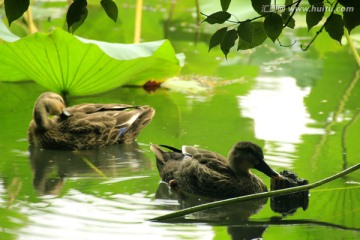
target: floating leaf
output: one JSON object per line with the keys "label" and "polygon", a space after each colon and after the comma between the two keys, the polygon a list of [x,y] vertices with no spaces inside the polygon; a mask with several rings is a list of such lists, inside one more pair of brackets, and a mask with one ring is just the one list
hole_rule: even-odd
{"label": "floating leaf", "polygon": [[30,0],[4,0],[5,9],[7,20],[8,18],[9,26],[10,26],[13,21],[21,17],[26,10],[28,9],[30,2]]}
{"label": "floating leaf", "polygon": [[274,42],[278,38],[282,31],[283,27],[283,21],[282,17],[278,14],[274,13],[271,13],[265,18],[264,23],[264,29],[267,36]]}
{"label": "floating leaf", "polygon": [[253,26],[251,22],[249,20],[248,22],[244,22],[240,24],[237,30],[238,36],[245,41],[251,44],[253,40]]}
{"label": "floating leaf", "polygon": [[66,20],[68,27],[68,31],[70,31],[70,28],[74,25],[72,24],[78,23],[76,27],[72,29],[73,31],[71,32],[74,32],[76,28],[80,26],[83,23],[87,16],[88,11],[87,10],[87,1],[85,0],[74,0],[74,2],[70,5],[66,16]]}
{"label": "floating leaf", "polygon": [[118,15],[118,10],[117,6],[114,1],[110,0],[101,0],[101,5],[105,11],[109,18],[110,18],[115,22],[117,21]]}
{"label": "floating leaf", "polygon": [[271,12],[271,0],[251,0],[252,6],[255,11],[259,14],[261,15],[262,14]]}
{"label": "floating leaf", "polygon": [[85,95],[94,94],[107,91],[125,84],[142,84],[151,79],[163,79],[177,74],[180,70],[180,62],[176,55],[169,41],[165,40],[139,44],[121,44],[109,43],[74,37],[74,36],[60,29],[56,29],[50,33],[36,33],[13,42],[4,43],[0,44],[0,80],[5,81],[10,81],[33,80],[49,90],[56,92],[67,92],[71,95]]}
{"label": "floating leaf", "polygon": [[328,18],[327,22],[325,26],[325,30],[329,33],[330,37],[338,41],[341,45],[341,40],[344,33],[344,23],[341,16],[342,15],[334,14],[329,18]]}
{"label": "floating leaf", "polygon": [[208,24],[213,24],[217,23],[221,24],[223,23],[231,17],[231,14],[227,12],[221,11],[214,13],[208,16],[204,21],[210,23]]}
{"label": "floating leaf", "polygon": [[227,31],[226,33],[223,40],[220,44],[221,49],[227,59],[227,55],[232,47],[235,45],[235,42],[238,37],[237,33],[238,32],[234,29]]}
{"label": "floating leaf", "polygon": [[325,11],[325,7],[323,3],[318,3],[320,4],[313,5],[309,8],[306,14],[306,22],[308,27],[308,31],[314,26],[316,26],[322,19],[324,15]]}
{"label": "floating leaf", "polygon": [[209,46],[209,50],[207,51],[209,51],[214,47],[220,44],[224,38],[225,35],[227,31],[227,27],[223,27],[225,28],[222,28],[216,31],[213,35],[210,40]]}
{"label": "floating leaf", "polygon": [[227,11],[231,2],[231,0],[221,0],[220,3],[221,1],[221,6],[223,11]]}
{"label": "floating leaf", "polygon": [[238,48],[236,49],[240,50],[244,50],[254,48],[261,45],[267,38],[267,36],[264,30],[264,26],[262,22],[252,22],[253,34],[251,43],[249,43],[240,38],[239,37]]}

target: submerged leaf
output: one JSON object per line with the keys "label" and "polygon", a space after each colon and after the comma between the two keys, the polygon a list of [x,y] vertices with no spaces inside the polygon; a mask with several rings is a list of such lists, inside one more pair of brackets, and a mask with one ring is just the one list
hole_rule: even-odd
{"label": "submerged leaf", "polygon": [[113,0],[101,0],[101,5],[105,11],[109,18],[110,18],[115,22],[117,21],[118,15],[118,10],[117,6]]}
{"label": "submerged leaf", "polygon": [[74,37],[74,36],[61,29],[56,29],[52,32],[47,34],[43,33],[37,33],[13,42],[4,43],[0,44],[0,80],[5,81],[10,81],[33,80],[47,89],[58,93],[66,91],[71,95],[85,95],[94,94],[107,91],[125,84],[142,84],[151,79],[163,79],[177,74],[180,70],[180,62],[176,55],[169,41],[165,40],[139,44],[117,44],[97,41]]}
{"label": "submerged leaf", "polygon": [[28,9],[30,2],[30,0],[4,0],[5,9],[7,20],[8,18],[9,26],[10,26],[13,21],[21,17],[26,10]]}

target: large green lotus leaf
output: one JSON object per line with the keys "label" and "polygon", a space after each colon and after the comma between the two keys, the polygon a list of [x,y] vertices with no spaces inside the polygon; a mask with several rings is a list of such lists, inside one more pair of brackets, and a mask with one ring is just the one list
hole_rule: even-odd
{"label": "large green lotus leaf", "polygon": [[161,79],[178,74],[182,66],[169,41],[165,40],[138,44],[123,44],[109,43],[85,39],[76,37],[60,29],[56,29],[49,33],[36,33],[12,42],[5,42],[0,44],[0,81],[14,81],[33,80],[48,89],[55,92],[65,92],[71,95],[86,95],[99,93],[127,84],[142,84],[151,79]]}

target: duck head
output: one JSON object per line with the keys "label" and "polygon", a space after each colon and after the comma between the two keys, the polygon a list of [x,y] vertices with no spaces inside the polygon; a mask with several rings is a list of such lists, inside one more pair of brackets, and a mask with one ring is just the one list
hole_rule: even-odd
{"label": "duck head", "polygon": [[62,97],[59,95],[55,93],[49,92],[45,92],[39,96],[35,104],[34,108],[33,117],[36,124],[39,129],[43,129],[46,130],[50,128],[51,126],[51,121],[49,120],[49,116],[55,115],[68,117],[70,114],[66,109],[65,103]]}
{"label": "duck head", "polygon": [[244,174],[248,174],[250,168],[254,168],[262,172],[268,176],[277,179],[281,179],[281,175],[276,172],[264,161],[264,157],[262,149],[257,145],[253,143],[249,142],[237,142],[230,151],[228,157],[229,164],[232,170],[237,174],[243,175]]}

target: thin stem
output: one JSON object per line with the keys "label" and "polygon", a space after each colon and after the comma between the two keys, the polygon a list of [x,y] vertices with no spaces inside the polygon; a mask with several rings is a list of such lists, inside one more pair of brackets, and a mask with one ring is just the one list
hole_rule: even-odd
{"label": "thin stem", "polygon": [[295,187],[284,189],[267,192],[248,195],[219,201],[213,202],[192,207],[158,217],[149,220],[152,221],[162,221],[185,216],[185,215],[200,211],[206,210],[231,204],[261,198],[270,197],[288,194],[298,192],[304,191],[318,187],[332,181],[336,179],[344,176],[359,169],[360,167],[360,163],[334,175],[311,184]]}
{"label": "thin stem", "polygon": [[353,42],[353,41],[349,35],[348,31],[346,29],[345,32],[345,36],[347,40],[351,51],[359,68],[360,68],[360,57],[358,52]]}
{"label": "thin stem", "polygon": [[143,0],[136,0],[136,5],[135,22],[135,26],[134,39],[134,43],[140,43],[141,35],[141,26],[142,12]]}
{"label": "thin stem", "polygon": [[308,50],[311,45],[313,44],[316,39],[320,34],[322,32],[326,25],[333,16],[339,2],[338,0],[337,0],[334,6],[330,15],[326,20],[324,24],[323,24],[319,30],[320,31],[317,31],[315,36],[312,39],[307,45],[304,49],[301,45],[301,49],[304,51]]}

